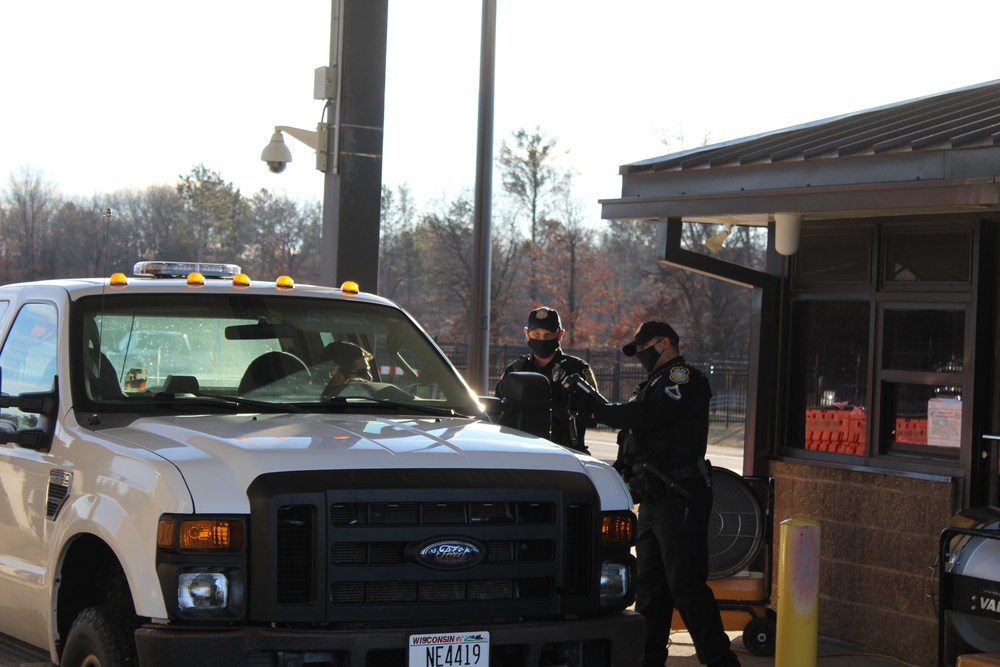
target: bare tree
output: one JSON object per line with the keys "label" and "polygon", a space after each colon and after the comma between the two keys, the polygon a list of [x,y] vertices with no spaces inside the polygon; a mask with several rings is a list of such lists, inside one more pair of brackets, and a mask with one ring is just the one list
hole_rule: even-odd
{"label": "bare tree", "polygon": [[526,249],[530,260],[529,290],[531,300],[536,300],[539,290],[537,271],[539,228],[547,213],[546,209],[554,197],[566,187],[566,172],[556,168],[552,163],[558,156],[556,139],[550,139],[537,127],[532,135],[523,128],[514,132],[514,148],[502,141],[498,161],[504,189],[527,212],[529,220],[529,243]]}
{"label": "bare tree", "polygon": [[417,253],[415,235],[417,212],[411,191],[404,183],[394,190],[386,186],[382,187],[381,207],[379,269],[378,288],[380,294],[403,303],[408,307],[413,302],[419,288],[419,276],[422,265],[421,256]]}
{"label": "bare tree", "polygon": [[670,314],[657,314],[655,318],[649,316],[659,297],[658,270],[656,262],[656,228],[648,222],[627,221],[610,221],[599,242],[601,265],[605,270],[597,287],[602,295],[602,316],[597,320],[607,333],[606,340],[615,346],[621,341],[628,340],[638,324],[647,319],[666,319]]}
{"label": "bare tree", "polygon": [[117,212],[110,216],[107,212],[109,199],[105,198],[99,203],[96,198],[92,200],[81,199],[65,201],[53,215],[52,225],[60,241],[52,245],[47,255],[52,261],[52,266],[47,272],[47,277],[107,276],[116,271],[130,273],[136,259],[131,249],[129,236],[134,226],[121,218]]}
{"label": "bare tree", "polygon": [[39,169],[23,166],[10,175],[7,189],[3,192],[3,202],[0,231],[3,241],[2,253],[6,281],[15,280],[32,280],[46,277],[48,267],[44,264],[45,250],[49,248],[52,235],[51,219],[60,203],[60,198],[54,185]]}
{"label": "bare tree", "polygon": [[193,245],[187,231],[183,216],[183,203],[175,187],[164,185],[154,185],[146,188],[135,196],[128,195],[118,199],[116,209],[120,219],[129,222],[134,229],[133,242],[133,253],[136,260],[151,259],[190,258]]}
{"label": "bare tree", "polygon": [[[560,312],[563,325],[569,337],[573,337],[581,311],[580,293],[582,288],[582,273],[585,257],[589,256],[595,234],[593,229],[586,224],[581,203],[574,195],[570,187],[561,190],[555,213],[556,219],[545,220],[541,254],[546,258],[545,267],[539,271],[545,284],[540,293]],[[566,178],[567,185],[571,184],[571,180]]]}
{"label": "bare tree", "polygon": [[471,319],[472,261],[472,231],[473,203],[467,192],[447,204],[441,201],[439,211],[428,214],[421,221],[421,251],[428,260],[426,275],[429,281],[422,307],[427,309],[428,320],[435,329],[435,333],[451,340],[464,340]]}
{"label": "bare tree", "polygon": [[490,336],[491,340],[497,340],[503,333],[523,324],[524,306],[521,284],[518,278],[521,272],[520,252],[522,245],[516,216],[509,209],[499,205],[494,205],[493,228],[491,244],[491,281]]}

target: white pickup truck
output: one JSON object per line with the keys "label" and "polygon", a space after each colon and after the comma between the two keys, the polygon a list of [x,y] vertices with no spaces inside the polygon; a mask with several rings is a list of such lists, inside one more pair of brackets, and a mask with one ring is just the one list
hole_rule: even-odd
{"label": "white pickup truck", "polygon": [[[490,423],[491,400],[477,398],[427,334],[398,306],[346,283],[341,289],[249,280],[236,266],[152,262],[136,264],[133,276],[11,284],[0,289],[0,632],[48,651],[52,662],[73,667],[136,665],[513,667],[623,667],[639,663],[644,620],[627,609],[634,600],[634,518],[629,491],[609,465],[517,430]],[[364,348],[369,367],[345,383],[324,349],[345,341]]]}

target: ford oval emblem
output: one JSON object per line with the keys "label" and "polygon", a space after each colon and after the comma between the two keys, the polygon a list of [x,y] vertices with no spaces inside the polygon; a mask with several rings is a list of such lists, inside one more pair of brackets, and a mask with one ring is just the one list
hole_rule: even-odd
{"label": "ford oval emblem", "polygon": [[473,566],[485,559],[486,555],[483,548],[467,541],[457,539],[437,541],[426,545],[419,549],[417,556],[420,563],[428,567],[439,569],[458,569]]}

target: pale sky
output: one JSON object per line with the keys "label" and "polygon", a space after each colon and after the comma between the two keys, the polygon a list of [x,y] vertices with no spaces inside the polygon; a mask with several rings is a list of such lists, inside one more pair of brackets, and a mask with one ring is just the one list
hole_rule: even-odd
{"label": "pale sky", "polygon": [[[620,195],[619,165],[670,153],[658,137],[683,131],[691,148],[708,132],[712,144],[1000,78],[995,45],[983,32],[1000,14],[996,0],[939,2],[931,12],[903,0],[875,0],[814,3],[786,0],[613,0],[498,0],[495,125],[495,147],[517,129],[538,127],[568,152],[557,164],[577,170],[577,189],[588,219],[599,220],[598,199]],[[21,164],[41,170],[64,194],[88,196],[163,183],[171,185],[201,162],[249,195],[263,187],[300,199],[322,199],[323,174],[315,170],[313,150],[286,136],[294,160],[282,175],[271,174],[258,158],[276,124],[315,129],[323,104],[313,99],[313,69],[329,62],[330,0],[177,0],[155,3],[139,0],[1,0],[0,5],[0,175],[3,185]],[[390,0],[383,177],[385,185],[409,184],[420,205],[474,186],[482,3],[478,0]]]}

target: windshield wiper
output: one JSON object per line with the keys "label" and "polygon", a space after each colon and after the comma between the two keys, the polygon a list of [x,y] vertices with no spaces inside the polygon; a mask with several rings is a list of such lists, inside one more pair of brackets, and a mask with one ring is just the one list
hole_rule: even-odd
{"label": "windshield wiper", "polygon": [[210,406],[251,407],[260,409],[267,412],[288,412],[297,413],[306,412],[302,408],[288,403],[263,401],[236,396],[220,395],[204,395],[200,394],[188,395],[179,395],[161,392],[153,396],[152,400],[156,403],[168,403],[172,405],[197,406]]}
{"label": "windshield wiper", "polygon": [[251,407],[266,412],[306,413],[319,408],[326,410],[334,408],[338,409],[355,407],[369,409],[409,411],[429,415],[449,417],[460,417],[469,416],[461,414],[450,408],[405,402],[381,400],[367,397],[334,397],[321,403],[296,404],[265,401],[237,396],[210,394],[176,394],[161,392],[151,396],[152,403],[175,406],[238,407]]}
{"label": "windshield wiper", "polygon": [[407,410],[429,415],[453,417],[469,416],[458,413],[452,408],[433,406],[416,403],[382,400],[374,398],[360,397],[333,397],[322,404],[331,407],[344,407],[355,406],[369,408],[389,409],[405,411]]}
{"label": "windshield wiper", "polygon": [[218,398],[236,403],[242,406],[258,407],[269,411],[302,413],[307,411],[302,408],[293,404],[285,402],[277,402],[265,401],[236,396],[220,395],[214,395]]}

